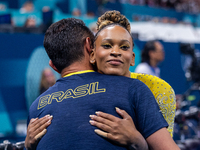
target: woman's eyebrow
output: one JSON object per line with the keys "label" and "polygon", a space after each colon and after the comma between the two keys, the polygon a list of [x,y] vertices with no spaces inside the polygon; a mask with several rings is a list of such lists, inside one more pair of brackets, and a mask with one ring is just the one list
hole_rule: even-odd
{"label": "woman's eyebrow", "polygon": [[[107,41],[111,42],[112,40],[113,42],[113,39],[105,38],[107,39],[103,39],[102,42]],[[119,40],[123,42],[129,42],[127,43],[131,44],[130,41],[129,41],[125,39],[121,39],[123,40]]]}
{"label": "woman's eyebrow", "polygon": [[107,41],[112,41],[112,39],[105,38],[107,39],[103,39],[102,42]]}

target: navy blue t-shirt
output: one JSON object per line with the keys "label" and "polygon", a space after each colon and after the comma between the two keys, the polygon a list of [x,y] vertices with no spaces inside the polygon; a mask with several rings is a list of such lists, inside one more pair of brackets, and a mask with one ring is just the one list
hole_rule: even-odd
{"label": "navy blue t-shirt", "polygon": [[89,115],[95,114],[96,111],[101,111],[120,117],[116,112],[115,107],[118,107],[124,110],[132,117],[136,127],[142,135],[146,138],[158,130],[168,125],[162,115],[153,95],[147,86],[139,80],[120,76],[103,75],[96,72],[90,72],[88,73],[76,74],[59,79],[54,86],[51,87],[34,101],[30,108],[28,122],[29,122],[31,118],[42,117],[48,114],[53,115],[52,124],[47,128],[47,132],[43,137],[38,144],[37,149],[44,150],[57,150],[55,149],[64,150],[75,150],[79,149],[90,150],[94,150],[116,149],[114,150],[126,149],[126,147],[120,146],[112,142],[97,135],[94,131],[95,127],[89,124],[89,119],[90,121]]}

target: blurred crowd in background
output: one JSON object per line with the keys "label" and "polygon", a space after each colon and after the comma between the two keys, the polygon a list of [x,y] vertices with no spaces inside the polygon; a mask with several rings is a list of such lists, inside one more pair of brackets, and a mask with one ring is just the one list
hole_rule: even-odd
{"label": "blurred crowd in background", "polygon": [[166,9],[174,9],[178,12],[183,12],[192,13],[196,14],[200,12],[200,1],[198,0],[121,0],[124,2],[129,2],[130,4],[139,5],[146,5],[150,7],[154,7],[161,8],[159,7]]}
{"label": "blurred crowd in background", "polygon": [[[121,12],[127,11],[128,15],[125,14],[131,22],[148,21],[165,23],[176,24],[178,23],[187,24],[194,26],[199,26],[197,19],[200,12],[200,1],[196,0],[73,0],[49,0],[51,1],[43,0],[19,0],[18,5],[11,4],[11,0],[0,0],[0,32],[25,32],[40,33],[44,33],[47,27],[53,22],[57,21],[58,16],[66,15],[70,15],[78,17],[96,18],[101,15],[108,10],[117,10]],[[178,18],[176,16],[164,15],[160,16],[156,11],[154,15],[147,13],[145,9],[151,9],[154,11],[160,10],[164,10],[169,11],[169,14],[174,12],[180,15],[180,13],[185,13],[189,15],[189,19],[186,19],[182,16]],[[140,6],[138,11],[134,10],[135,6],[132,10],[125,10],[128,8],[123,5]],[[145,13],[139,13],[143,11]]]}

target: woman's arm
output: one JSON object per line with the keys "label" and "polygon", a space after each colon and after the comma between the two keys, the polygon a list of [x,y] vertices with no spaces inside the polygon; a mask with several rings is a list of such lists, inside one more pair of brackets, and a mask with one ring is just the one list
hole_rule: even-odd
{"label": "woman's arm", "polygon": [[128,146],[130,150],[145,150],[149,148],[151,150],[167,150],[171,149],[176,150],[180,150],[180,148],[179,148],[171,137],[169,132],[168,132],[166,128],[162,128],[152,134],[145,140],[142,135],[138,132],[130,116],[123,110],[121,110],[117,108],[116,110],[123,118],[121,119],[109,114],[101,112],[97,112],[96,115],[92,115],[90,116],[92,120],[90,123],[95,126],[99,128],[100,129],[95,129],[95,132],[99,135],[114,141],[120,144]]}
{"label": "woman's arm", "polygon": [[174,141],[170,135],[170,134],[167,130],[166,128],[161,128],[161,129],[157,131],[148,137],[146,140],[148,144],[150,149],[153,150],[180,150],[180,149]]}

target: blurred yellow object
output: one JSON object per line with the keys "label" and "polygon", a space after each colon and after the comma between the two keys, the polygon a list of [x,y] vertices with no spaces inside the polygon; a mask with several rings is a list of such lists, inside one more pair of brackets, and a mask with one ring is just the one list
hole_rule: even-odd
{"label": "blurred yellow object", "polygon": [[167,129],[172,137],[173,137],[173,131],[175,115],[176,107],[176,100],[175,93],[173,89],[167,82],[163,80],[158,77],[151,75],[140,73],[131,73],[131,78],[137,79],[141,81],[147,85],[153,94],[156,100],[163,115],[165,119],[169,125]]}

